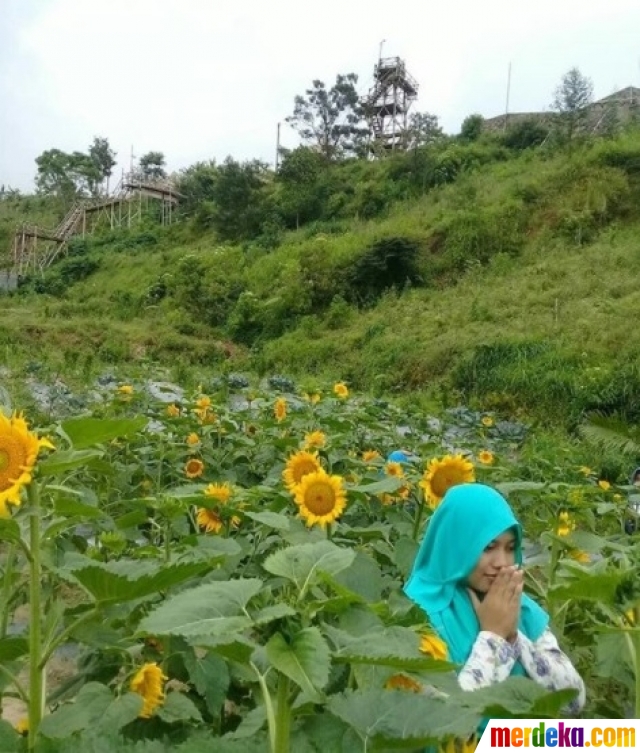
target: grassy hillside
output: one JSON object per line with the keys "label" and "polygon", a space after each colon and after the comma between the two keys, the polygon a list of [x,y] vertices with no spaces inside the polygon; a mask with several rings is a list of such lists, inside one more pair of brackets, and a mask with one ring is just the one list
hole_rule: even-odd
{"label": "grassy hillside", "polygon": [[36,360],[89,373],[97,364],[165,363],[183,371],[213,366],[227,370],[345,378],[356,387],[379,394],[417,392],[448,402],[463,397],[495,408],[522,409],[548,417],[573,419],[586,409],[622,410],[633,420],[640,418],[640,337],[634,325],[640,313],[640,293],[635,272],[640,262],[640,133],[631,133],[614,140],[601,140],[567,152],[508,152],[491,144],[447,147],[436,156],[440,163],[456,166],[444,184],[409,194],[401,190],[410,175],[415,183],[418,162],[352,163],[336,169],[343,196],[361,196],[363,184],[394,201],[377,203],[372,219],[337,219],[309,223],[298,231],[280,232],[271,249],[262,242],[221,243],[215,233],[192,219],[164,230],[151,223],[128,232],[110,233],[72,244],[69,257],[4,301],[0,338],[9,365]]}

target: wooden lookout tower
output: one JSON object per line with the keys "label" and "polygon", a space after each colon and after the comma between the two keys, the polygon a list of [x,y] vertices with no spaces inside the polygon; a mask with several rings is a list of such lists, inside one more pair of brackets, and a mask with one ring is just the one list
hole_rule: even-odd
{"label": "wooden lookout tower", "polygon": [[418,94],[418,83],[407,71],[404,61],[396,56],[391,58],[380,58],[374,69],[374,83],[362,102],[365,113],[370,126],[371,138],[371,151],[376,155],[405,149],[408,142],[408,113]]}

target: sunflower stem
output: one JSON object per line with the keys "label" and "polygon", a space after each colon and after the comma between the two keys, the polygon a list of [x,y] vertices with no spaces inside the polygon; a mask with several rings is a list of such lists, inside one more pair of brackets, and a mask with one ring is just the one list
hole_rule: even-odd
{"label": "sunflower stem", "polygon": [[164,532],[164,560],[165,564],[169,564],[171,557],[171,540],[170,536],[171,530],[171,521],[168,515],[165,521]]}
{"label": "sunflower stem", "polygon": [[276,727],[275,744],[274,753],[290,753],[290,734],[291,716],[288,697],[290,688],[288,677],[281,673],[279,675],[277,693],[277,706]]}
{"label": "sunflower stem", "polygon": [[413,533],[412,537],[414,541],[417,541],[420,529],[420,526],[424,509],[424,504],[418,502],[416,505],[416,514],[414,524]]}
{"label": "sunflower stem", "polygon": [[15,689],[18,695],[23,702],[28,706],[29,702],[28,694],[18,678],[18,677],[11,672],[4,666],[0,665],[0,673],[4,674],[8,678]]}
{"label": "sunflower stem", "polygon": [[1,600],[2,606],[2,617],[0,623],[0,638],[4,638],[7,633],[9,619],[10,605],[10,600],[11,584],[16,552],[16,548],[15,544],[11,543],[8,548],[6,560],[3,575],[3,583]]}
{"label": "sunflower stem", "polygon": [[30,507],[29,525],[30,529],[30,542],[31,560],[30,564],[29,601],[30,612],[29,621],[29,712],[28,751],[35,750],[36,738],[43,714],[44,698],[44,678],[47,667],[41,666],[42,639],[41,628],[41,580],[42,574],[41,557],[40,500],[39,489],[37,483],[32,483],[29,487],[28,492]]}
{"label": "sunflower stem", "polygon": [[162,441],[160,448],[158,464],[156,478],[156,482],[158,493],[162,487],[162,475],[164,459],[165,445]]}
{"label": "sunflower stem", "polygon": [[635,718],[640,720],[640,626],[640,605],[636,605],[633,610],[634,616],[634,629],[632,633],[631,639],[635,649],[634,663],[635,677]]}
{"label": "sunflower stem", "polygon": [[40,663],[40,668],[44,668],[54,652],[80,625],[93,617],[99,615],[99,609],[93,608],[79,617],[72,623],[48,643],[47,647],[43,651]]}
{"label": "sunflower stem", "polygon": [[[557,541],[553,540],[551,548],[547,588],[547,594],[549,594],[555,582],[556,569],[559,559],[560,547]],[[552,600],[548,600],[547,604],[550,615],[551,621],[555,627],[557,627],[556,620],[556,603]]]}
{"label": "sunflower stem", "polygon": [[250,666],[257,676],[263,696],[267,718],[270,743],[272,753],[276,753],[276,717],[273,705],[273,701],[266,681],[266,675],[262,674],[254,663],[250,662]]}

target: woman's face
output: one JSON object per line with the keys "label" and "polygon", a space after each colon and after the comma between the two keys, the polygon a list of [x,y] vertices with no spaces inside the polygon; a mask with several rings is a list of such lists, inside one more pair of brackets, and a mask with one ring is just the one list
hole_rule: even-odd
{"label": "woman's face", "polygon": [[515,564],[515,551],[516,539],[513,531],[506,531],[491,542],[484,550],[475,568],[469,577],[468,583],[477,593],[487,593],[497,574],[504,568]]}

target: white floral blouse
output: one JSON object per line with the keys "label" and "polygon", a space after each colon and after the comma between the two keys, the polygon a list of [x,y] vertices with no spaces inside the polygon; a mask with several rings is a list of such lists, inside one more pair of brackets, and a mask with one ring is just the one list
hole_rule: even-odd
{"label": "white floral blouse", "polygon": [[579,713],[585,704],[585,687],[582,679],[567,656],[562,652],[554,635],[548,628],[535,642],[530,640],[520,631],[514,644],[493,633],[481,630],[474,644],[469,658],[457,677],[461,689],[470,691],[504,681],[510,674],[515,663],[518,659],[529,677],[549,691],[574,688],[579,691],[578,695],[566,708],[567,713],[573,715]]}

